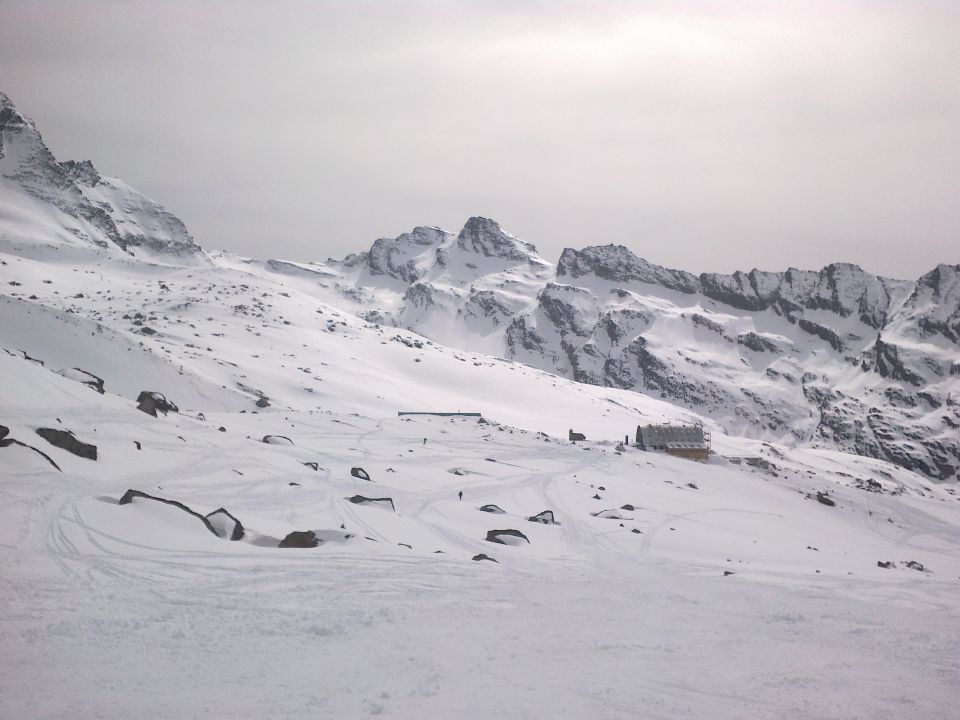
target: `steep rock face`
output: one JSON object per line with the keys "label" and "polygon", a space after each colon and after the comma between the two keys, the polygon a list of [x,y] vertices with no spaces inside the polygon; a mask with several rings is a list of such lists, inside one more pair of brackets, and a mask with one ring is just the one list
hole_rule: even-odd
{"label": "steep rock face", "polygon": [[687,272],[664,268],[650,263],[639,257],[623,246],[613,244],[605,246],[592,246],[579,251],[568,248],[564,250],[558,263],[556,273],[559,278],[568,277],[572,279],[593,276],[606,280],[622,283],[636,282],[656,285],[686,293],[693,293],[699,291],[699,284],[695,276]]}
{"label": "steep rock face", "polygon": [[480,217],[471,217],[457,236],[457,247],[461,250],[479,254],[488,257],[492,257],[521,262],[528,260],[530,256],[536,254],[536,249],[533,245],[529,244],[502,230],[495,221]]}
{"label": "steep rock face", "polygon": [[376,240],[366,255],[366,263],[372,275],[387,275],[413,284],[425,274],[425,268],[422,263],[418,266],[417,258],[427,250],[437,248],[451,235],[435,227],[417,227],[409,233],[405,233],[393,239],[383,238]]}
{"label": "steep rock face", "polygon": [[[12,207],[26,207],[17,196],[20,192],[65,214],[69,219],[63,227],[79,241],[105,248],[115,247],[132,254],[139,248],[173,255],[192,255],[200,251],[181,221],[158,204],[117,179],[102,176],[89,160],[58,162],[45,144],[37,128],[19,113],[6,95],[0,92],[0,177],[9,183],[0,183],[0,200]],[[28,221],[24,227],[40,225]]]}

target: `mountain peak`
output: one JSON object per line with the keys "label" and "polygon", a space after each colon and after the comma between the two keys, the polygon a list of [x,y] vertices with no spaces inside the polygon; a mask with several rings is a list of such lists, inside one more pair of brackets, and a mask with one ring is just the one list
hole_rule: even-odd
{"label": "mountain peak", "polygon": [[538,254],[535,246],[522,240],[503,230],[497,222],[491,219],[480,217],[471,217],[460,232],[457,238],[457,246],[463,250],[480,254],[487,257],[497,257],[508,260],[523,261],[529,260],[531,256]]}

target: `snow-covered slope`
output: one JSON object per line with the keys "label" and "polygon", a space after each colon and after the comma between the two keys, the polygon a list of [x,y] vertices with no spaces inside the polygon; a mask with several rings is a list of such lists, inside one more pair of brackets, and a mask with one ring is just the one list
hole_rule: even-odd
{"label": "snow-covered slope", "polygon": [[[451,346],[502,355],[584,383],[631,389],[668,400],[713,418],[728,433],[815,447],[831,447],[892,461],[936,479],[956,479],[960,465],[960,266],[942,265],[915,282],[876,277],[851,264],[834,264],[820,270],[696,275],[651,264],[619,245],[566,249],[555,268],[491,220],[472,218],[458,236],[423,227],[392,240],[378,239],[369,252],[326,263],[298,264],[270,260],[266,268],[305,280],[299,287],[331,303],[375,321],[411,329]],[[480,233],[485,263],[477,261],[476,245],[462,239]]]}
{"label": "snow-covered slope", "polygon": [[[219,254],[204,270],[100,259],[89,265],[57,262],[56,254],[45,260],[4,255],[1,315],[0,546],[3,653],[0,716],[127,718],[145,705],[163,717],[188,717],[199,706],[240,717],[364,716],[481,718],[496,715],[633,716],[738,717],[883,716],[908,704],[920,717],[947,717],[957,678],[946,649],[957,641],[957,579],[960,574],[960,507],[954,490],[880,460],[715,434],[715,454],[706,465],[617,445],[640,422],[696,422],[692,412],[629,390],[578,383],[513,361],[447,348],[409,332],[371,323],[321,303],[291,280],[239,258]],[[96,459],[79,457],[47,440],[46,427],[96,447]],[[136,409],[141,392],[160,393],[180,409],[153,417]],[[480,411],[484,418],[397,417],[403,410]],[[584,444],[565,441],[570,427],[587,434]],[[549,510],[556,525],[530,521]],[[107,682],[117,662],[123,674]]]}

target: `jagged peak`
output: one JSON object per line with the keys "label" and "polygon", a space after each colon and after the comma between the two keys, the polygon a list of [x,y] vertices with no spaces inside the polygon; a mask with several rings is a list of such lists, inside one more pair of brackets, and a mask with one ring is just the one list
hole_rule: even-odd
{"label": "jagged peak", "polygon": [[568,275],[575,278],[590,274],[605,280],[619,282],[639,282],[659,285],[686,293],[693,293],[699,291],[699,284],[695,276],[687,272],[663,267],[650,262],[638,256],[624,245],[609,244],[600,246],[590,246],[578,251],[570,248],[564,250],[558,263],[557,276]]}
{"label": "jagged peak", "polygon": [[534,245],[530,244],[503,230],[497,222],[488,218],[476,216],[469,218],[457,237],[457,245],[460,249],[470,252],[474,252],[489,257],[497,257],[510,260],[525,261],[538,254]]}
{"label": "jagged peak", "polygon": [[60,165],[68,176],[75,181],[92,187],[97,185],[101,181],[101,176],[89,159],[82,161],[62,161]]}

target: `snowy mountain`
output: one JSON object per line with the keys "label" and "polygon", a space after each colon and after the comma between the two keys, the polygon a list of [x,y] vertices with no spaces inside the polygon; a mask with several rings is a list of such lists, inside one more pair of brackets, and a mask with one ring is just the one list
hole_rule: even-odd
{"label": "snowy mountain", "polygon": [[12,244],[31,245],[37,242],[73,245],[92,245],[133,255],[155,253],[176,255],[182,258],[196,254],[199,249],[180,220],[156,203],[118,179],[102,176],[90,161],[57,161],[47,147],[34,124],[18,112],[9,98],[0,91],[0,236],[8,247]]}
{"label": "snowy mountain", "polygon": [[472,217],[458,235],[435,228],[420,228],[391,240],[380,239],[365,253],[323,263],[301,264],[272,260],[266,266],[274,271],[314,281],[316,296],[375,322],[406,328],[448,345],[503,356],[583,383],[634,390],[665,399],[715,419],[727,433],[813,447],[831,447],[893,462],[937,479],[957,479],[960,461],[960,265],[941,265],[915,282],[876,277],[851,264],[832,264],[820,270],[697,275],[652,264],[624,247],[612,245],[565,250],[553,268],[531,246],[506,233],[492,220]]}
{"label": "snowy mountain", "polygon": [[[950,717],[956,694],[960,561],[960,501],[949,471],[958,438],[944,429],[956,420],[957,269],[944,265],[914,283],[875,278],[849,265],[808,273],[697,276],[652,265],[615,246],[565,252],[556,268],[491,220],[472,218],[459,234],[424,226],[340,261],[305,263],[202,252],[175,218],[121,182],[100,177],[90,164],[56,163],[34,129],[4,101],[0,197],[0,567],[0,717],[65,718],[193,717],[212,712],[242,718],[363,717],[678,717],[697,718]],[[630,442],[639,424],[703,425],[714,437],[706,463],[643,450]],[[923,429],[940,433],[945,465],[920,466],[939,451]],[[477,415],[399,415],[426,411]]]}

